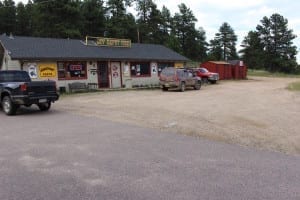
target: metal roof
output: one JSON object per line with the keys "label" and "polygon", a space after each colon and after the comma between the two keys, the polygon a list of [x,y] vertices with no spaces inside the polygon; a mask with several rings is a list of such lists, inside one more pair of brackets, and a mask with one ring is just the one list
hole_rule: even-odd
{"label": "metal roof", "polygon": [[223,61],[207,61],[215,64],[222,64],[229,65],[230,63]]}
{"label": "metal roof", "polygon": [[121,47],[90,46],[85,44],[82,40],[70,39],[61,39],[47,38],[12,36],[0,35],[0,42],[4,48],[9,54],[13,60],[97,60],[101,59],[106,60],[144,60],[167,61],[188,61],[189,59],[162,45],[152,44],[145,44],[133,43],[131,48]]}

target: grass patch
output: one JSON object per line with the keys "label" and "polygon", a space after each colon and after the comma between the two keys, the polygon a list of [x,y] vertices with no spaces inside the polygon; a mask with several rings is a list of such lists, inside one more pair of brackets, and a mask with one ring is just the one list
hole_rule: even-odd
{"label": "grass patch", "polygon": [[292,82],[294,83],[290,83],[288,86],[288,90],[295,91],[300,91],[300,82]]}
{"label": "grass patch", "polygon": [[270,77],[279,77],[296,78],[300,78],[300,75],[288,74],[276,72],[277,73],[273,73],[266,71],[262,70],[258,70],[248,69],[247,75],[249,76],[253,76]]}

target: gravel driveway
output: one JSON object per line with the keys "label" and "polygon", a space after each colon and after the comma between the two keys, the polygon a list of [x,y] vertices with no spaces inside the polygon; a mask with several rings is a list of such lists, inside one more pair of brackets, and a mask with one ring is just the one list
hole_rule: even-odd
{"label": "gravel driveway", "polygon": [[182,134],[196,136],[218,141],[284,152],[290,154],[300,154],[300,92],[291,92],[285,89],[289,83],[298,80],[290,78],[272,78],[250,77],[249,80],[237,81],[221,81],[219,84],[203,86],[200,91],[190,90],[183,92],[172,91],[164,92],[157,90],[119,91],[69,95],[64,96],[54,105],[57,109],[86,116],[93,116],[108,120],[163,130],[175,132]]}

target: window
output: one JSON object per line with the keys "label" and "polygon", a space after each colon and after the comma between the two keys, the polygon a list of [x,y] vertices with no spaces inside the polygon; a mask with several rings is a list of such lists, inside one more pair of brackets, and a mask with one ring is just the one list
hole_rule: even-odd
{"label": "window", "polygon": [[140,77],[149,76],[151,75],[150,70],[150,63],[148,62],[131,62],[130,64],[131,76],[136,77]]}
{"label": "window", "polygon": [[158,65],[158,74],[159,76],[161,72],[164,68],[169,67],[174,67],[174,63],[170,62],[159,62]]}
{"label": "window", "polygon": [[58,79],[72,79],[70,80],[77,79],[86,79],[87,77],[87,73],[86,62],[80,61],[73,61],[71,62],[59,62],[57,63],[58,71]]}

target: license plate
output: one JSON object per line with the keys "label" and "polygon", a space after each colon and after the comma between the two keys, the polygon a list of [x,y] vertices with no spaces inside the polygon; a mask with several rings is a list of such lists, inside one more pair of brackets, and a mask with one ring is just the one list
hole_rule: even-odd
{"label": "license plate", "polygon": [[39,103],[46,103],[47,101],[47,99],[39,99]]}

